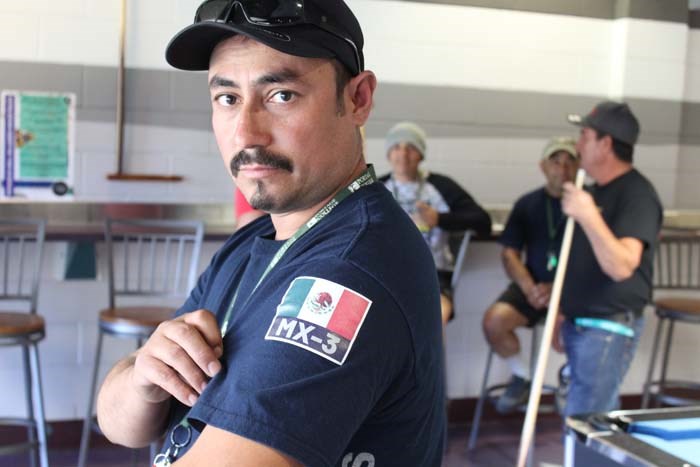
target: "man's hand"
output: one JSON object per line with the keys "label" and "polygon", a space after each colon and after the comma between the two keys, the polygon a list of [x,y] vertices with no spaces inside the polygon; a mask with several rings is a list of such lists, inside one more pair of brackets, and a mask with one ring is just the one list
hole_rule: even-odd
{"label": "man's hand", "polygon": [[437,226],[439,213],[429,205],[421,200],[416,203],[417,212],[422,220],[428,227],[432,228]]}
{"label": "man's hand", "polygon": [[572,182],[565,182],[563,186],[562,208],[563,212],[581,224],[585,224],[587,220],[599,215],[597,207],[591,195],[586,191],[576,187]]}
{"label": "man's hand", "polygon": [[218,359],[223,353],[222,338],[214,315],[206,310],[197,310],[174,319],[161,323],[141,349],[137,352],[131,379],[138,394],[147,402],[156,403],[161,402],[173,396],[185,405],[192,406],[204,389],[209,379],[219,372],[221,365]]}
{"label": "man's hand", "polygon": [[553,329],[552,340],[551,344],[555,351],[562,353],[565,351],[563,340],[561,336],[561,327],[565,321],[565,317],[560,313],[558,313],[555,319],[555,324]]}
{"label": "man's hand", "polygon": [[528,291],[526,295],[528,302],[531,306],[537,310],[539,310],[548,306],[551,294],[552,287],[552,283],[537,283],[531,287]]}

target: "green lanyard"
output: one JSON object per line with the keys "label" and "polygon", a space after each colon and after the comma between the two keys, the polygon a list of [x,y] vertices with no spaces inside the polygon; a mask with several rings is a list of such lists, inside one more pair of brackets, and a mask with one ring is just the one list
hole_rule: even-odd
{"label": "green lanyard", "polygon": [[[372,165],[368,164],[366,169],[351,183],[339,192],[304,224],[281,246],[264,271],[248,297],[252,296],[268,273],[276,266],[285,254],[294,243],[323,219],[341,202],[351,194],[363,187],[376,182],[376,176]],[[165,453],[158,454],[154,459],[153,465],[159,467],[167,467],[176,459],[180,449],[186,446],[191,438],[191,429],[186,414],[170,433],[171,445]],[[221,328],[222,339],[229,330],[229,323],[237,298],[240,286],[240,281],[226,312]],[[178,427],[183,435],[177,437]],[[181,442],[176,438],[182,438]]]}
{"label": "green lanyard", "polygon": [[548,237],[547,266],[547,271],[552,271],[558,266],[558,259],[557,252],[552,249],[558,232],[561,225],[561,218],[555,226],[553,217],[552,200],[549,196],[545,194],[546,215],[547,219]]}
{"label": "green lanyard", "polygon": [[553,218],[553,210],[551,204],[552,200],[549,196],[545,195],[546,207],[546,212],[548,232],[548,237],[550,242],[554,240],[558,231],[559,223],[555,224]]}
{"label": "green lanyard", "polygon": [[[356,179],[349,185],[339,192],[308,221],[299,228],[280,248],[274,256],[261,276],[249,296],[253,295],[262,281],[281,259],[292,245],[326,216],[342,201],[360,188],[376,181],[376,176],[372,165],[369,163],[367,169]],[[223,339],[229,328],[229,323],[238,294],[240,285],[239,283],[228,308],[221,326],[221,333]]]}

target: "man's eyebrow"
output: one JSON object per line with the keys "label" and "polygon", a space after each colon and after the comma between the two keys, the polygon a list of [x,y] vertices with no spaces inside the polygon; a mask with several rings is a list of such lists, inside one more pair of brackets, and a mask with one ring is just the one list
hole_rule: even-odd
{"label": "man's eyebrow", "polygon": [[[271,84],[278,84],[298,81],[301,75],[298,71],[287,68],[283,68],[283,69],[265,74],[255,79],[253,83],[254,86],[261,86]],[[209,81],[209,88],[238,88],[240,87],[235,81],[215,74]]]}
{"label": "man's eyebrow", "polygon": [[210,89],[222,87],[237,88],[239,87],[235,82],[229,79],[222,77],[218,75],[214,75],[209,82],[209,87]]}
{"label": "man's eyebrow", "polygon": [[255,80],[254,84],[257,86],[268,84],[275,84],[291,82],[298,81],[300,77],[300,73],[296,71],[289,68],[283,68],[283,69],[266,74],[261,76]]}

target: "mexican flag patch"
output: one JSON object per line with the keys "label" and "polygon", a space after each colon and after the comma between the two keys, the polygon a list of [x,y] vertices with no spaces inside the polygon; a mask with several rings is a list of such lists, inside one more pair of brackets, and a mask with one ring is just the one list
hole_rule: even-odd
{"label": "mexican flag patch", "polygon": [[339,365],[344,363],[370,307],[372,302],[364,296],[337,283],[319,278],[302,276],[294,279],[277,308],[276,314],[264,339],[285,342],[303,348],[319,355]]}

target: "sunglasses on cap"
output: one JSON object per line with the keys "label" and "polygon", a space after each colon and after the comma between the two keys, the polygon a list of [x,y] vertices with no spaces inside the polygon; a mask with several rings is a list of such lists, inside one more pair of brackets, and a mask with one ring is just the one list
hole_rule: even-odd
{"label": "sunglasses on cap", "polygon": [[286,27],[298,25],[313,25],[341,39],[352,47],[358,71],[362,71],[363,68],[357,47],[354,41],[328,23],[323,15],[315,19],[306,8],[304,0],[208,0],[201,4],[196,12],[194,23],[204,22],[235,23],[235,6],[239,7],[246,21],[250,24],[265,27]]}

